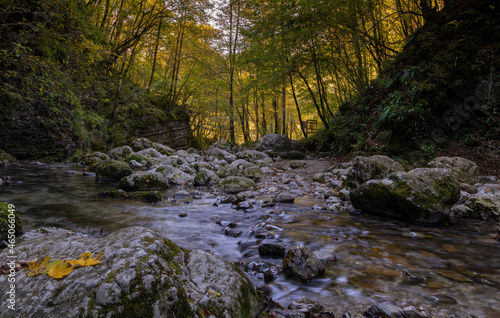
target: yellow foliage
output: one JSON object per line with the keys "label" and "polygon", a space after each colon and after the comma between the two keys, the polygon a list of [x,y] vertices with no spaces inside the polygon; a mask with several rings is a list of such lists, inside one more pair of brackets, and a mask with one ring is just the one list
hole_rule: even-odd
{"label": "yellow foliage", "polygon": [[37,262],[29,262],[29,271],[27,275],[28,276],[36,276],[40,274],[44,274],[47,270],[47,266],[49,262],[50,258],[50,256],[46,256],[46,257],[41,259]]}
{"label": "yellow foliage", "polygon": [[51,277],[58,279],[62,278],[73,272],[74,268],[68,261],[61,261],[63,262],[59,262],[55,265],[50,267],[47,274]]}
{"label": "yellow foliage", "polygon": [[101,250],[96,258],[92,258],[91,253],[92,252],[87,252],[82,254],[80,258],[80,259],[69,260],[70,264],[76,267],[83,266],[90,266],[95,265],[100,263],[101,255],[103,250]]}

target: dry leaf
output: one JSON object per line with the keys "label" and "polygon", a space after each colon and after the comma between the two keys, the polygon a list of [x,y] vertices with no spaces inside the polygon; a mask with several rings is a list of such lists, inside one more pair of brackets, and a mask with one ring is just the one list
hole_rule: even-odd
{"label": "dry leaf", "polygon": [[37,276],[37,275],[45,273],[48,267],[47,268],[50,258],[50,256],[46,256],[45,258],[41,258],[38,262],[34,261],[35,262],[30,261],[29,264],[29,272],[28,272],[27,276]]}
{"label": "dry leaf", "polygon": [[59,279],[64,277],[71,273],[74,269],[74,268],[69,262],[65,261],[60,261],[62,262],[59,262],[55,265],[50,267],[47,274],[51,277],[56,278],[54,279]]}
{"label": "dry leaf", "polygon": [[77,259],[69,260],[70,264],[76,267],[81,266],[89,266],[96,265],[100,263],[101,255],[103,250],[101,250],[96,258],[93,259],[90,252],[83,253],[80,258],[81,259],[75,260]]}

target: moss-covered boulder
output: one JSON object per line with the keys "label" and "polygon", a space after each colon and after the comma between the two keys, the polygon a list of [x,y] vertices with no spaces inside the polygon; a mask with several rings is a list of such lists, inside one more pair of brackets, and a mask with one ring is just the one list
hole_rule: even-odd
{"label": "moss-covered boulder", "polygon": [[[201,317],[205,317],[204,313],[209,313],[217,317],[257,317],[260,311],[258,298],[253,286],[246,276],[233,265],[208,252],[182,249],[158,233],[142,227],[130,227],[115,232],[104,238],[96,238],[51,231],[44,233],[33,233],[29,239],[19,244],[15,249],[19,259],[40,259],[47,256],[52,260],[78,258],[84,252],[91,252],[94,258],[102,250],[100,263],[95,266],[76,268],[73,272],[61,279],[54,279],[46,275],[27,276],[28,270],[17,272],[16,277],[22,284],[16,284],[16,294],[22,297],[16,297],[16,311],[2,310],[1,317]],[[0,294],[5,295],[9,290],[8,276],[0,276]],[[0,259],[7,259],[7,250],[0,253]]]}
{"label": "moss-covered boulder", "polygon": [[164,155],[169,156],[173,155],[175,152],[176,151],[167,146],[160,143],[154,142],[153,144],[153,148],[157,150],[159,152]]}
{"label": "moss-covered boulder", "polygon": [[133,153],[133,151],[131,147],[127,145],[125,145],[123,146],[114,148],[109,151],[108,154],[111,159],[118,160],[122,160],[122,161],[129,155]]}
{"label": "moss-covered boulder", "polygon": [[97,165],[95,170],[98,180],[113,180],[117,181],[124,177],[131,175],[132,171],[130,167],[126,162],[115,160],[107,160],[103,161]]}
{"label": "moss-covered boulder", "polygon": [[0,241],[4,240],[8,242],[9,235],[17,236],[22,234],[22,223],[15,209],[15,206],[6,202],[0,202]]}
{"label": "moss-covered boulder", "polygon": [[447,169],[429,168],[430,169],[421,168],[406,172],[396,172],[391,174],[383,180],[371,180],[364,183],[350,193],[351,201],[354,207],[363,211],[383,215],[413,223],[424,224],[439,224],[446,218],[451,211],[451,207],[460,199],[460,188],[457,180]]}
{"label": "moss-covered boulder", "polygon": [[243,159],[249,162],[255,162],[255,161],[264,159],[269,157],[268,155],[262,152],[255,150],[247,150],[236,153],[237,160],[238,159]]}
{"label": "moss-covered boulder", "polygon": [[184,172],[177,168],[170,165],[161,165],[155,168],[154,167],[154,171],[159,172],[165,175],[171,185],[185,185],[189,184],[194,181],[193,180],[193,176],[189,175],[189,174]]}
{"label": "moss-covered boulder", "polygon": [[95,171],[98,165],[102,163],[104,161],[98,157],[92,157],[84,156],[79,162],[79,164],[87,166],[89,171]]}
{"label": "moss-covered boulder", "polygon": [[238,193],[240,192],[253,190],[255,186],[255,182],[250,179],[243,177],[236,176],[232,176],[224,179],[220,184],[221,189],[228,193]]}
{"label": "moss-covered boulder", "polygon": [[500,192],[493,186],[484,186],[479,189],[478,193],[469,196],[466,200],[464,205],[465,211],[465,217],[470,218],[482,220],[493,219],[491,220],[500,221]]}
{"label": "moss-covered boulder", "polygon": [[151,171],[146,171],[142,172],[139,172],[122,178],[119,184],[119,188],[126,191],[151,190],[156,190],[165,189],[169,187],[169,181],[165,175],[159,172]]}
{"label": "moss-covered boulder", "polygon": [[355,189],[363,183],[369,180],[375,180],[382,179],[394,172],[404,171],[404,167],[399,163],[386,156],[379,155],[375,155],[370,157],[359,156],[355,158],[352,167],[349,172],[345,181],[344,186],[349,189]]}
{"label": "moss-covered boulder", "polygon": [[435,168],[445,168],[449,170],[456,178],[460,182],[472,185],[479,182],[479,170],[477,165],[473,162],[467,159],[459,157],[439,157],[430,162],[429,161],[429,166]]}
{"label": "moss-covered boulder", "polygon": [[196,174],[194,178],[194,185],[197,186],[211,186],[218,185],[220,180],[218,176],[213,172],[207,169],[201,168]]}
{"label": "moss-covered boulder", "polygon": [[251,167],[246,167],[241,171],[241,175],[252,180],[256,182],[260,182],[263,178],[264,174],[263,170],[259,167],[257,166],[249,166]]}
{"label": "moss-covered boulder", "polygon": [[147,191],[127,192],[123,190],[116,190],[114,191],[108,191],[99,193],[98,196],[102,198],[118,199],[125,200],[131,200],[147,202],[152,203],[156,203],[161,202],[162,196],[160,191]]}
{"label": "moss-covered boulder", "polygon": [[228,164],[220,167],[219,168],[216,173],[220,178],[224,178],[232,176],[236,176],[239,174],[239,170],[237,166],[232,164]]}

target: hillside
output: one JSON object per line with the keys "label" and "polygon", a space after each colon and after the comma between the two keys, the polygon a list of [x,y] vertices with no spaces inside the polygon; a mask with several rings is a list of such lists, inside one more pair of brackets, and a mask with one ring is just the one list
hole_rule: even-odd
{"label": "hillside", "polygon": [[424,26],[413,35],[392,64],[359,96],[342,105],[325,133],[317,137],[320,151],[331,151],[339,155],[351,154],[383,153],[404,158],[413,162],[424,161],[430,157],[442,154],[466,156],[477,162],[481,162],[491,174],[500,175],[500,117],[498,112],[500,100],[500,8],[495,1],[481,1],[449,0],[441,11],[429,13]]}

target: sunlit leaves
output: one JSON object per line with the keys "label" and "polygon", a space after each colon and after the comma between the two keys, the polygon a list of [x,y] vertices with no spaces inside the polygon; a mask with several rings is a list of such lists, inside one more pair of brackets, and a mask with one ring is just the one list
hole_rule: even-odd
{"label": "sunlit leaves", "polygon": [[46,274],[51,277],[57,279],[63,278],[73,272],[76,268],[80,267],[84,267],[93,266],[99,264],[100,262],[103,250],[101,250],[97,256],[98,257],[92,258],[92,252],[86,252],[81,255],[79,259],[63,260],[57,259],[50,262],[50,256],[47,256],[37,261],[30,261],[27,276],[30,277],[36,276],[42,274]]}

